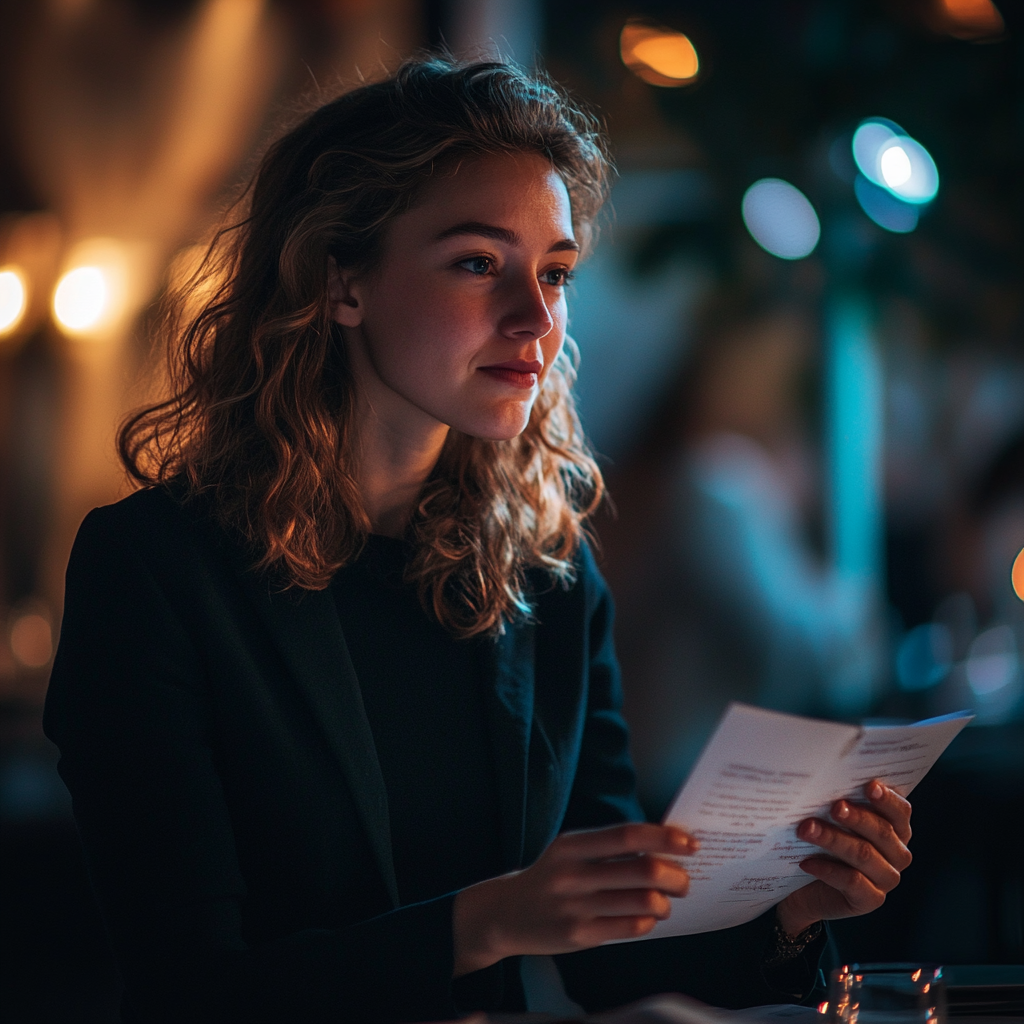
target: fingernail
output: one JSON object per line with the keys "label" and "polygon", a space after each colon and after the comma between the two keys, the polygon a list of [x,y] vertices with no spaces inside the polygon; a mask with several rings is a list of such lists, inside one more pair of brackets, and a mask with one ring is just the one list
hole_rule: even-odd
{"label": "fingernail", "polygon": [[835,817],[841,820],[844,820],[849,817],[850,811],[849,805],[842,801],[838,806],[835,813]]}
{"label": "fingernail", "polygon": [[869,798],[877,800],[882,798],[884,791],[883,786],[879,783],[875,781],[870,788],[869,793]]}
{"label": "fingernail", "polygon": [[699,847],[699,842],[687,834],[677,829],[674,836],[674,844],[681,852],[690,853],[695,852]]}
{"label": "fingernail", "polygon": [[821,826],[815,821],[811,819],[804,827],[804,836],[808,839],[816,838],[821,833]]}

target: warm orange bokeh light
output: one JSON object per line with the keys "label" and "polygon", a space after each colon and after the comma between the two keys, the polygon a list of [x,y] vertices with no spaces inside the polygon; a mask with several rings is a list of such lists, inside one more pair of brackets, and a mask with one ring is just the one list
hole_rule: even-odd
{"label": "warm orange bokeh light", "polygon": [[650,84],[666,87],[677,87],[694,81],[699,71],[699,59],[693,44],[687,36],[680,32],[640,22],[630,21],[624,27],[620,36],[620,51],[623,62],[639,77]]}
{"label": "warm orange bokeh light", "polygon": [[41,668],[48,664],[52,656],[53,648],[52,629],[49,620],[43,615],[33,611],[20,616],[11,624],[9,638],[11,652],[19,663],[27,668],[36,669]]}
{"label": "warm orange bokeh light", "polygon": [[966,39],[981,39],[1001,36],[1005,29],[1004,21],[998,9],[990,0],[938,0],[945,29],[949,34]]}
{"label": "warm orange bokeh light", "polygon": [[27,303],[27,293],[25,277],[20,269],[12,266],[0,268],[0,335],[12,333],[19,325],[23,317]]}
{"label": "warm orange bokeh light", "polygon": [[694,77],[698,69],[698,59],[691,42],[685,35],[666,35],[642,40],[633,49],[634,57],[662,75],[677,80],[684,80]]}
{"label": "warm orange bokeh light", "polygon": [[1023,548],[1016,558],[1012,566],[1011,577],[1013,588],[1018,597],[1024,602],[1024,550]]}

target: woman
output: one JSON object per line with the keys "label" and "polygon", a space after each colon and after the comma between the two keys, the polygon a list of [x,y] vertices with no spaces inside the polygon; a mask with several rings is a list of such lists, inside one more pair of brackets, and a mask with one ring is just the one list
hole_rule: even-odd
{"label": "woman", "polygon": [[[221,236],[204,276],[214,295],[191,321],[171,321],[173,395],[129,419],[121,434],[121,457],[144,490],[86,517],[69,566],[62,638],[48,700],[46,730],[58,745],[89,862],[126,976],[126,1020],[424,1020],[477,1008],[522,1007],[519,955],[571,953],[647,932],[688,885],[677,859],[695,845],[680,831],[638,821],[612,642],[610,601],[582,534],[602,487],[573,411],[564,290],[605,193],[606,161],[593,123],[552,87],[503,64],[458,65],[429,59],[326,105],[271,148],[256,177],[246,220]],[[820,920],[877,906],[907,860],[908,806],[888,790],[835,825],[804,823],[833,858],[807,862],[816,880],[764,918],[728,933],[578,952],[559,961],[570,994],[592,1008],[671,988],[732,1005],[801,997],[810,987],[822,941]]]}

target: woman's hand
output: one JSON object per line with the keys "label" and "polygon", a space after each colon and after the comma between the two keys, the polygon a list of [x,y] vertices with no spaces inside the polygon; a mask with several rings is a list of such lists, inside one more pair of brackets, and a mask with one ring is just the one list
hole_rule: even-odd
{"label": "woman's hand", "polygon": [[611,939],[635,938],[644,935],[671,912],[669,897],[684,897],[689,887],[688,873],[671,857],[687,856],[699,848],[697,841],[673,826],[637,823],[559,835],[530,868],[479,883],[460,892],[455,898],[453,916],[455,977],[484,968],[511,955],[565,953],[595,946]]}
{"label": "woman's hand", "polygon": [[805,819],[797,828],[798,838],[822,848],[829,856],[814,856],[802,862],[800,868],[818,879],[786,897],[776,908],[779,925],[793,938],[816,921],[856,916],[870,912],[881,905],[890,891],[899,883],[901,873],[910,863],[912,858],[907,846],[911,836],[909,802],[877,779],[864,785],[868,806],[839,800],[831,808],[831,817],[840,827],[818,819]]}

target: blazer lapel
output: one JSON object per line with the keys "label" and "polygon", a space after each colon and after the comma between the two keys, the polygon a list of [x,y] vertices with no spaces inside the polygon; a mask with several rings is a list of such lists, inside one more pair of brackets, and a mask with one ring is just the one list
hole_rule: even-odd
{"label": "blazer lapel", "polygon": [[259,581],[247,573],[245,578],[256,605],[296,683],[309,704],[345,774],[394,908],[400,905],[393,859],[386,789],[357,678],[330,590],[270,593],[264,581]]}
{"label": "blazer lapel", "polygon": [[496,640],[485,644],[485,697],[494,752],[500,806],[501,842],[505,871],[522,867],[527,791],[528,760],[534,697],[534,624],[509,626]]}

